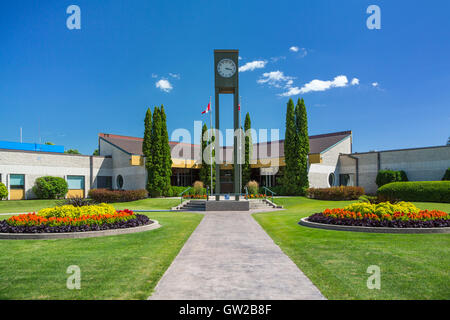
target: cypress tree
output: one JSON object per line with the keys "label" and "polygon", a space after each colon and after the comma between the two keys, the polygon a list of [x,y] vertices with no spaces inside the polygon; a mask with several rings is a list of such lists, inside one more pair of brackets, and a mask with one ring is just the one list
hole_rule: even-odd
{"label": "cypress tree", "polygon": [[203,138],[208,129],[206,124],[204,124],[202,128],[201,145],[202,165],[199,173],[200,179],[204,184],[206,188],[206,186],[211,187],[211,166],[213,166],[213,173],[212,171],[213,179],[213,186],[214,188],[215,181],[214,158],[214,150],[212,156],[213,164],[209,164],[205,161],[211,161],[210,157],[211,157],[209,153],[205,155],[205,149],[211,144],[213,140],[207,138]]}
{"label": "cypress tree", "polygon": [[[242,183],[244,186],[250,181],[251,177],[251,171],[250,160],[251,156],[252,138],[250,133],[250,136],[245,136],[245,154],[244,163],[242,167]],[[246,132],[251,129],[251,121],[249,113],[247,112],[245,119],[244,126],[244,133],[248,133]]]}
{"label": "cypress tree", "polygon": [[209,167],[206,162],[204,158],[205,156],[204,152],[208,144],[208,139],[205,139],[204,136],[208,129],[206,124],[203,124],[201,138],[200,137],[201,151],[201,168],[199,172],[200,179],[204,184],[205,186],[208,185],[209,177],[210,173],[209,172]]}
{"label": "cypress tree", "polygon": [[286,195],[294,195],[298,193],[299,184],[299,180],[298,159],[297,148],[299,144],[297,135],[295,113],[293,100],[290,98],[287,104],[285,138],[284,146],[285,160],[286,165],[284,170],[283,183],[283,190]]}
{"label": "cypress tree", "polygon": [[298,146],[298,153],[299,161],[298,165],[300,194],[304,194],[306,189],[309,188],[308,171],[308,155],[310,150],[308,130],[306,105],[305,107],[304,98],[298,100],[296,108],[296,126]]}
{"label": "cypress tree", "polygon": [[171,188],[172,165],[171,152],[169,141],[167,126],[167,120],[163,104],[161,106],[160,112],[161,116],[161,132],[160,139],[161,137],[162,159],[163,159],[162,164],[161,172],[162,182],[162,189],[161,191],[163,195],[168,195]]}
{"label": "cypress tree", "polygon": [[[144,123],[145,128],[144,129],[144,137],[143,141],[142,150],[143,155],[145,158],[145,166],[147,174],[147,181],[150,181],[150,172],[152,164],[151,153],[151,143],[152,121],[152,117],[151,108],[148,108],[145,118]],[[148,182],[147,185],[147,191],[150,192],[148,188]]]}
{"label": "cypress tree", "polygon": [[157,107],[154,108],[152,124],[150,152],[151,154],[151,164],[149,167],[149,177],[148,181],[147,188],[149,192],[152,197],[157,197],[162,195],[163,183],[164,185],[163,179],[161,175],[163,164],[163,152],[161,134],[161,127],[162,129],[160,109]]}

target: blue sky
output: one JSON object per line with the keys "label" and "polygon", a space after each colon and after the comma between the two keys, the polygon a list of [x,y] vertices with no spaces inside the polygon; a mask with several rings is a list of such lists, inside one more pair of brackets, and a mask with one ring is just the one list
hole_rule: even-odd
{"label": "blue sky", "polygon": [[[97,134],[102,132],[136,136],[143,136],[143,121],[147,107],[164,104],[167,113],[169,130],[180,128],[192,129],[194,120],[207,120],[200,114],[213,92],[213,49],[240,49],[240,67],[249,63],[261,67],[239,73],[243,112],[250,112],[254,128],[280,128],[283,138],[287,96],[283,95],[290,91],[294,100],[303,97],[307,105],[310,135],[346,130],[353,130],[354,151],[363,151],[441,145],[445,144],[450,133],[450,26],[448,1],[373,1],[354,0],[278,1],[58,1],[10,1],[0,4],[0,140],[17,141],[22,126],[24,142],[51,141],[90,155],[97,146]],[[66,27],[67,7],[76,3],[81,9],[81,30],[70,30]],[[381,9],[381,30],[370,30],[366,27],[367,7],[376,3]],[[221,100],[221,127],[232,127],[231,96],[223,96]],[[161,80],[168,80],[172,89],[157,88],[156,83]]]}

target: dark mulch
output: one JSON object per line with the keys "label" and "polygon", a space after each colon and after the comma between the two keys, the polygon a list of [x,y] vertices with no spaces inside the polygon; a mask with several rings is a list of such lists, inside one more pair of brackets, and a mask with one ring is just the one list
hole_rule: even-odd
{"label": "dark mulch", "polygon": [[99,231],[103,230],[116,229],[131,228],[146,225],[153,223],[148,217],[144,215],[136,214],[136,218],[125,221],[113,223],[107,223],[100,225],[67,226],[57,226],[51,227],[42,225],[40,226],[10,226],[5,219],[0,222],[0,233],[57,233],[76,232]]}
{"label": "dark mulch", "polygon": [[416,221],[412,220],[408,221],[396,220],[388,220],[380,221],[368,219],[360,219],[342,218],[344,219],[338,218],[328,217],[321,213],[317,213],[307,218],[307,221],[312,222],[326,224],[336,225],[353,226],[376,227],[403,228],[429,228],[446,227],[450,227],[450,220],[439,219],[435,220],[423,221]]}

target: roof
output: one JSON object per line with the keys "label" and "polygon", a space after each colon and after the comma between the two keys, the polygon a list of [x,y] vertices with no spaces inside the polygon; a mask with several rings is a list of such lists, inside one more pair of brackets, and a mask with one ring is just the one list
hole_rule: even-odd
{"label": "roof", "polygon": [[[121,149],[126,153],[138,155],[143,155],[142,148],[143,139],[141,138],[110,134],[100,133],[98,137],[112,144]],[[311,154],[321,153],[351,135],[352,131],[341,131],[343,132],[330,133],[318,135],[309,136]],[[276,158],[284,156],[284,140],[279,140],[277,141],[258,143],[253,145],[253,158],[263,159],[264,158]],[[174,158],[180,158],[193,159],[200,156],[200,145],[178,142],[169,142],[172,152],[176,147]],[[231,161],[234,147],[228,146],[221,148],[221,154],[225,154],[224,160]]]}

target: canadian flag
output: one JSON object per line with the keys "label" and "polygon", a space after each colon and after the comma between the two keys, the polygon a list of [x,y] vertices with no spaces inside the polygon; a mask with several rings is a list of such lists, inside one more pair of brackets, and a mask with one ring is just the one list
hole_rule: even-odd
{"label": "canadian flag", "polygon": [[209,113],[211,109],[210,106],[211,103],[209,103],[206,109],[207,110],[202,111],[202,114]]}

